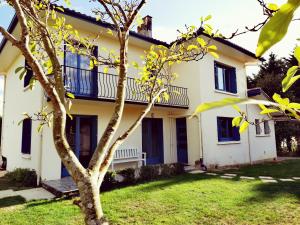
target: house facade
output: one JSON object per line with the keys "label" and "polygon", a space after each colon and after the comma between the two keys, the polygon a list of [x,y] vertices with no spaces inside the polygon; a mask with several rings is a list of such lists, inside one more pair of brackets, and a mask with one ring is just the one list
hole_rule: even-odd
{"label": "house facade", "polygon": [[[240,107],[247,113],[250,119],[257,122],[257,126],[250,126],[247,132],[240,134],[231,124],[233,118],[238,114],[231,107],[218,109],[203,113],[198,117],[189,119],[189,117],[200,103],[219,100],[226,97],[245,98],[249,92],[254,99],[262,97],[261,93],[254,93],[247,91],[246,70],[247,63],[258,63],[254,54],[227,41],[217,39],[212,42],[218,47],[219,60],[209,55],[205,56],[203,60],[175,65],[170,69],[180,75],[170,88],[170,101],[156,104],[132,136],[128,138],[119,150],[127,154],[133,152],[140,157],[144,153],[146,165],[165,164],[179,162],[192,165],[201,160],[206,167],[217,167],[252,163],[276,158],[276,152],[274,122],[265,116],[259,115],[259,107],[254,105]],[[28,89],[29,73],[22,82],[15,73],[15,69],[25,65],[25,58],[9,43],[4,40],[0,46],[0,72],[5,73],[5,85],[2,142],[1,151],[7,162],[7,170],[12,170],[16,168],[28,168],[36,170],[41,180],[49,180],[58,179],[68,175],[54,147],[51,128],[45,127],[41,132],[37,132],[38,122],[26,119],[21,125],[17,125],[24,117],[22,113],[34,114],[45,105],[51,106],[42,90],[38,85],[32,91]],[[113,110],[118,76],[113,70],[106,74],[102,74],[103,68],[90,70],[87,58],[67,52],[61,62],[65,76],[66,88],[77,96],[73,101],[72,112],[73,120],[69,119],[67,123],[67,136],[71,145],[82,164],[86,166],[101,135],[108,123]],[[145,106],[145,96],[133,93],[139,88],[133,79],[138,76],[136,71],[131,68],[129,72],[130,76],[127,82],[126,104],[124,114],[118,135],[122,134],[136,119]],[[104,24],[99,23],[95,19],[71,10],[65,9],[66,21],[74,26],[82,36],[94,36],[106,28]],[[169,46],[168,44],[152,38],[149,34],[131,32],[129,44],[129,61],[141,61],[140,56],[154,44]],[[118,44],[117,40],[103,32],[97,47],[118,50]],[[140,166],[142,161],[125,160],[114,165],[115,169]],[[20,29],[17,22],[14,18],[9,29],[10,33],[17,34]]]}

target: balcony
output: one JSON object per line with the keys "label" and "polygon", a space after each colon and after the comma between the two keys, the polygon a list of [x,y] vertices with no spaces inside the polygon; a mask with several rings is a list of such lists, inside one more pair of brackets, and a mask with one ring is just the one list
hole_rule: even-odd
{"label": "balcony", "polygon": [[[118,75],[110,74],[105,74],[101,72],[95,71],[97,70],[81,69],[74,67],[67,66],[63,66],[64,77],[66,89],[70,92],[74,94],[78,99],[86,99],[106,101],[115,101],[117,90]],[[179,108],[189,108],[189,100],[187,90],[187,88],[179,87],[170,85],[168,88],[168,92],[170,96],[169,101],[163,100],[155,105]],[[147,104],[147,98],[142,92],[139,85],[136,82],[134,78],[127,78],[126,101],[127,103],[140,104]]]}

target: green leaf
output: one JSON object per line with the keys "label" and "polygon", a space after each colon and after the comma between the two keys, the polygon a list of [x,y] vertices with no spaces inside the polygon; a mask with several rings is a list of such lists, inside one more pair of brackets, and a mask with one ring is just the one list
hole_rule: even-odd
{"label": "green leaf", "polygon": [[263,110],[259,113],[262,115],[269,114],[277,112],[279,112],[279,110],[275,109],[271,109],[267,108]]}
{"label": "green leaf", "polygon": [[286,86],[283,90],[285,93],[299,78],[300,80],[300,75],[299,75],[292,77]]}
{"label": "green leaf", "polygon": [[207,111],[213,109],[222,107],[227,106],[233,105],[247,101],[247,99],[243,98],[244,99],[238,98],[225,98],[219,101],[212,102],[206,103],[204,103],[198,106],[192,116],[192,117],[196,115],[205,111]]}
{"label": "green leaf", "polygon": [[22,70],[26,68],[24,67],[18,67],[17,69],[16,67],[15,74],[16,74],[20,72]]}
{"label": "green leaf", "polygon": [[294,56],[297,60],[300,65],[300,46],[297,46],[294,51]]}
{"label": "green leaf", "polygon": [[235,117],[232,121],[232,126],[235,127],[239,127],[243,119],[243,117],[241,116],[237,116],[239,117]]}
{"label": "green leaf", "polygon": [[277,4],[273,3],[269,3],[267,6],[267,8],[273,11],[277,11],[279,8],[279,6]]}
{"label": "green leaf", "polygon": [[111,29],[107,29],[107,34],[114,36],[113,35],[113,31]]}
{"label": "green leaf", "polygon": [[289,108],[296,109],[300,110],[300,104],[298,103],[290,103],[288,106]]}
{"label": "green leaf", "polygon": [[198,46],[194,45],[189,45],[187,49],[187,51],[197,50],[198,48]]}
{"label": "green leaf", "polygon": [[69,98],[74,99],[75,99],[75,95],[69,92],[66,93],[66,94]]}
{"label": "green leaf", "polygon": [[109,68],[108,67],[104,67],[103,72],[105,74],[107,74],[109,72]]}
{"label": "green leaf", "polygon": [[40,133],[41,132],[43,128],[43,124],[41,123],[40,123],[37,129],[38,133]]}
{"label": "green leaf", "polygon": [[268,50],[273,46],[284,38],[288,30],[288,28],[293,18],[295,10],[299,7],[300,3],[300,0],[289,0],[286,4],[282,5],[279,10],[275,14],[264,26],[260,34],[258,45],[256,51],[256,57],[260,57]]}
{"label": "green leaf", "polygon": [[250,122],[244,121],[240,127],[239,132],[242,133],[246,131],[250,124],[248,123]]}
{"label": "green leaf", "polygon": [[237,112],[241,113],[241,109],[236,105],[233,105],[233,107]]}
{"label": "green leaf", "polygon": [[285,92],[293,85],[290,82],[291,80],[297,72],[299,68],[298,66],[294,66],[290,68],[289,69],[285,78],[283,79],[282,84],[283,88],[283,92]]}
{"label": "green leaf", "polygon": [[213,16],[209,15],[206,17],[205,18],[203,21],[207,21],[213,18],[211,17]]}
{"label": "green leaf", "polygon": [[202,47],[205,47],[207,43],[206,42],[203,38],[198,37],[197,40],[198,44]]}
{"label": "green leaf", "polygon": [[23,79],[27,73],[27,70],[25,69],[20,73],[19,78],[20,80],[24,80]]}

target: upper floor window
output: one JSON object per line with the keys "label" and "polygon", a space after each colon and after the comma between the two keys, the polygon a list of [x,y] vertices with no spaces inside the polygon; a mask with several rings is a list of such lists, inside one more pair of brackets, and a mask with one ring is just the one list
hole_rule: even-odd
{"label": "upper floor window", "polygon": [[237,93],[236,70],[236,69],[232,67],[226,66],[220,63],[216,62],[215,63],[215,89],[218,90],[231,93]]}
{"label": "upper floor window", "polygon": [[[268,135],[272,132],[271,131],[269,124],[269,121],[267,120],[260,121],[259,119],[255,119],[255,125],[256,131],[256,135],[260,136]],[[263,126],[263,129],[260,127]]]}
{"label": "upper floor window", "polygon": [[29,65],[28,64],[26,60],[25,62],[25,67],[27,71],[25,76],[24,77],[24,87],[27,87],[30,83],[31,80],[33,76],[33,72]]}
{"label": "upper floor window", "polygon": [[238,128],[232,126],[232,122],[233,118],[227,117],[217,117],[218,135],[218,141],[221,142],[236,141],[240,141],[240,136]]}
{"label": "upper floor window", "polygon": [[28,118],[23,120],[22,135],[22,140],[21,153],[26,154],[31,154],[31,142],[32,124],[32,120]]}

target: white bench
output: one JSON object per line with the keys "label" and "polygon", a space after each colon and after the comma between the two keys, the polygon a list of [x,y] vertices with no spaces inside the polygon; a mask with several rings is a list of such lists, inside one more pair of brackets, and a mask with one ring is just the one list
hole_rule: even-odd
{"label": "white bench", "polygon": [[114,164],[124,163],[131,162],[142,162],[145,167],[146,163],[146,153],[144,152],[139,152],[138,149],[119,149],[115,152],[113,160],[111,164],[111,169],[114,170]]}

